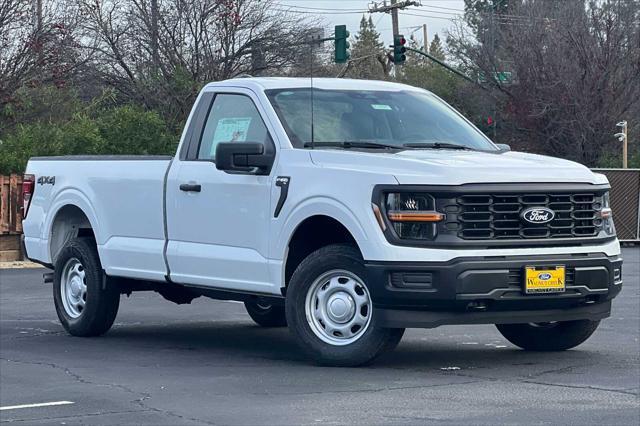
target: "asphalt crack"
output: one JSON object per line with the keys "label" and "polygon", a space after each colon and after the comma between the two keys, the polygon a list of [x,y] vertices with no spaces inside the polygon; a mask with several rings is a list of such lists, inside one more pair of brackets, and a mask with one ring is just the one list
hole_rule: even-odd
{"label": "asphalt crack", "polygon": [[538,381],[526,380],[522,380],[519,382],[548,386],[559,387],[579,389],[587,389],[592,390],[609,392],[629,395],[638,397],[640,393],[636,392],[629,391],[622,389],[616,389],[608,388],[586,385],[574,385],[555,383],[542,382]]}
{"label": "asphalt crack", "polygon": [[[577,389],[587,389],[591,390],[624,394],[638,397],[640,393],[629,389],[615,389],[589,385],[575,385],[556,383],[551,383],[542,381],[538,381],[525,378],[520,379],[516,378],[510,380],[495,378],[485,378],[473,375],[460,373],[455,373],[456,376],[479,380],[469,382],[467,383],[472,383],[485,381],[490,382],[499,382],[515,384],[518,383],[524,383],[542,385],[546,386],[561,387]],[[571,370],[582,366],[568,366],[566,367],[549,370],[535,374],[529,377],[538,377],[545,374]]]}
{"label": "asphalt crack", "polygon": [[[138,397],[128,402],[139,406],[143,410],[136,411],[149,411],[179,419],[210,425],[215,425],[215,423],[206,420],[184,416],[169,410],[163,410],[148,405],[144,402],[151,399],[151,394],[144,392],[134,390],[122,384],[106,383],[98,383],[87,380],[72,371],[66,367],[53,363],[46,362],[30,361],[14,360],[6,358],[0,358],[3,361],[27,365],[35,365],[47,367],[60,370],[72,378],[79,383],[92,386],[104,387],[117,389]],[[99,413],[95,415],[101,415]]]}
{"label": "asphalt crack", "polygon": [[110,411],[90,413],[76,414],[68,416],[57,416],[39,417],[35,417],[23,419],[18,419],[0,420],[0,423],[15,423],[37,421],[59,420],[70,419],[78,419],[88,417],[95,417],[107,415],[129,414],[136,413],[149,412],[153,410],[125,410],[123,411]]}
{"label": "asphalt crack", "polygon": [[364,388],[356,389],[334,390],[321,391],[307,392],[279,392],[257,393],[249,393],[252,395],[263,395],[265,394],[281,396],[298,395],[312,395],[327,394],[350,393],[376,393],[390,391],[424,389],[469,384],[481,382],[484,380],[471,380],[469,381],[426,385],[406,386],[396,386],[376,388]]}

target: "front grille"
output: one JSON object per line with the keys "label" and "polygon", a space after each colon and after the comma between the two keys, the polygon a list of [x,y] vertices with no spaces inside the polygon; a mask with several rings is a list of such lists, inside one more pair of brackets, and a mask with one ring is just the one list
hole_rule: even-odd
{"label": "front grille", "polygon": [[[444,208],[447,213],[446,229],[457,233],[459,238],[467,240],[559,238],[569,238],[592,237],[599,234],[602,221],[598,213],[602,206],[602,196],[594,193],[559,194],[553,193],[534,193],[532,194],[481,194],[463,195],[448,200]],[[546,207],[554,211],[555,215],[552,221],[545,224],[531,224],[521,218],[522,211],[532,207]]]}

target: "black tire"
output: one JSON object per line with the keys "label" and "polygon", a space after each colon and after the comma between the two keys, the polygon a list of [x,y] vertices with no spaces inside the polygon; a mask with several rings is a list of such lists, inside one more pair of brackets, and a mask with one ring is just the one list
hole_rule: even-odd
{"label": "black tire", "polygon": [[405,330],[404,328],[400,329],[395,329],[383,350],[383,353],[387,352],[391,352],[396,349],[396,348],[402,340]]}
{"label": "black tire", "polygon": [[304,352],[317,363],[322,365],[346,367],[358,366],[371,362],[382,353],[395,347],[401,339],[404,329],[386,329],[378,326],[375,311],[372,306],[368,325],[355,341],[341,346],[329,343],[322,339],[313,331],[312,326],[307,319],[305,307],[308,293],[317,279],[329,271],[340,270],[346,271],[354,275],[366,286],[364,280],[366,276],[364,263],[359,252],[354,246],[337,244],[324,247],[310,254],[307,258],[303,260],[294,273],[287,288],[286,303],[286,316],[289,327],[296,341]]}
{"label": "black tire", "polygon": [[[95,243],[91,238],[76,238],[67,242],[57,257],[55,265],[53,288],[54,303],[59,320],[67,332],[72,335],[85,337],[102,335],[110,329],[116,317],[119,308],[120,292],[116,285],[109,285],[102,269]],[[86,286],[86,290],[83,294],[84,306],[80,311],[78,316],[71,315],[67,310],[72,311],[73,309],[65,307],[65,302],[63,302],[62,287],[63,274],[67,265],[73,264],[77,260],[81,264],[77,269],[84,273],[83,281]],[[71,303],[67,301],[67,306]]]}
{"label": "black tire", "polygon": [[258,300],[245,301],[244,304],[248,314],[258,325],[265,327],[283,327],[287,325],[284,305],[278,306],[258,299]]}
{"label": "black tire", "polygon": [[525,350],[536,351],[561,351],[573,348],[579,345],[588,339],[595,331],[599,325],[599,321],[581,320],[570,321],[550,323],[530,324],[497,324],[496,326],[501,334],[511,343]]}

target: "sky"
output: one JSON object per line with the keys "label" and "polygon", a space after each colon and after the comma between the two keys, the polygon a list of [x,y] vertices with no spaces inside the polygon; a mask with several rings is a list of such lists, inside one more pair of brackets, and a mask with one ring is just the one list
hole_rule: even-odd
{"label": "sky", "polygon": [[[418,7],[413,6],[400,12],[399,19],[400,33],[408,37],[413,33],[417,40],[422,40],[422,25],[426,23],[429,43],[432,39],[434,34],[438,33],[441,38],[446,38],[445,31],[453,25],[451,19],[458,17],[463,13],[464,5],[464,0],[421,0],[422,6]],[[360,21],[364,11],[368,10],[372,0],[275,0],[286,9],[293,10],[303,15],[314,16],[323,19],[325,24],[330,28],[336,25],[345,24],[353,36],[358,30]],[[391,15],[384,13],[372,13],[373,21],[386,44],[392,44]],[[384,0],[377,0],[378,5],[382,4]],[[366,18],[370,15],[365,13]],[[387,0],[388,5],[391,0]]]}

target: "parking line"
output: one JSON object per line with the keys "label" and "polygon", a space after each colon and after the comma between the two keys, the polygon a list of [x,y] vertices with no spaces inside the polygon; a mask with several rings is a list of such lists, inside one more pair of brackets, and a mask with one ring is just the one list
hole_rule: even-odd
{"label": "parking line", "polygon": [[56,401],[52,402],[38,403],[20,405],[8,406],[0,407],[0,411],[18,409],[35,408],[41,407],[56,406],[74,404],[74,402],[68,401]]}

